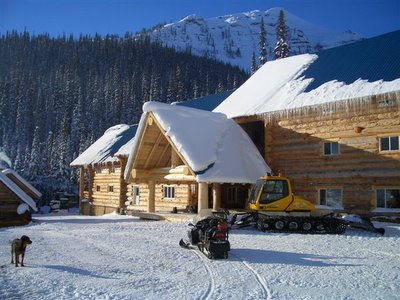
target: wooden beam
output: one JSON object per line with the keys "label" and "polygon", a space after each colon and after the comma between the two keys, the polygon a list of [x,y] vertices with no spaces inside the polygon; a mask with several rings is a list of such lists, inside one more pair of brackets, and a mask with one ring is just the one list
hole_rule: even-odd
{"label": "wooden beam", "polygon": [[156,166],[160,166],[160,164],[169,147],[169,144],[167,143],[164,148],[161,154],[156,163]]}
{"label": "wooden beam", "polygon": [[84,197],[84,184],[85,170],[84,166],[81,166],[80,169],[79,186],[79,200],[82,200]]}
{"label": "wooden beam", "polygon": [[149,180],[148,182],[149,194],[147,210],[147,212],[151,213],[155,212],[155,181],[153,180]]}
{"label": "wooden beam", "polygon": [[199,213],[204,209],[208,209],[208,184],[206,183],[201,182],[200,184],[199,182],[198,199],[198,213]]}
{"label": "wooden beam", "polygon": [[213,210],[217,210],[221,208],[221,184],[217,183],[213,183],[212,187],[213,195]]}
{"label": "wooden beam", "polygon": [[195,174],[191,168],[190,169],[189,165],[185,159],[176,147],[172,140],[171,140],[157,120],[153,114],[154,113],[150,113],[150,114],[153,118],[155,123],[163,134],[169,143],[171,145],[172,149],[171,151],[175,151],[181,159],[184,164],[189,167],[189,169],[192,175],[195,176]]}
{"label": "wooden beam", "polygon": [[148,166],[150,162],[152,157],[160,143],[162,139],[163,135],[161,131],[160,131],[154,144],[145,162],[144,166],[145,170]]}

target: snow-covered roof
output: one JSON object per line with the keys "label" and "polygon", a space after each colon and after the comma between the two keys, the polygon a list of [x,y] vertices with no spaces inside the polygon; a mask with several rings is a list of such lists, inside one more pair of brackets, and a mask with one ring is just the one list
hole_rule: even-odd
{"label": "snow-covered roof", "polygon": [[214,110],[218,105],[224,101],[227,97],[233,93],[233,89],[229,91],[224,91],[219,93],[206,96],[198,98],[188,100],[180,102],[176,102],[172,104],[177,105],[178,105],[200,109],[210,111]]}
{"label": "snow-covered roof", "polygon": [[249,79],[214,110],[225,114],[230,118],[268,113],[345,100],[356,99],[400,90],[400,34],[400,30],[384,35],[351,44],[322,51],[317,54],[305,54],[267,62]]}
{"label": "snow-covered roof", "polygon": [[[42,196],[41,192],[40,192],[34,187],[26,180],[16,172],[12,169],[6,169],[2,170],[3,175],[4,174],[8,177],[9,174],[14,176],[19,181],[23,184],[35,195],[39,198]],[[9,179],[12,180],[12,178]]]}
{"label": "snow-covered roof", "polygon": [[[151,111],[162,128],[178,150],[194,173],[198,182],[218,182],[241,183],[251,183],[261,176],[266,174],[270,169],[247,134],[232,120],[221,114],[181,106],[171,105],[155,102],[146,102],[143,107],[143,113],[138,130],[138,136],[142,133],[147,114]],[[124,178],[128,179],[133,158],[140,143],[135,142],[130,156]]]}
{"label": "snow-covered roof", "polygon": [[132,141],[136,133],[137,125],[130,125],[120,124],[112,127],[106,130],[104,134],[69,165],[74,166],[86,166],[91,164],[113,162],[118,160],[117,156],[120,155],[124,156],[128,156],[130,152],[129,149],[129,145],[132,145]]}
{"label": "snow-covered roof", "polygon": [[2,172],[0,172],[0,181],[4,183],[7,187],[25,203],[35,211],[37,211],[37,209],[35,201],[30,197],[20,188],[10,179]]}

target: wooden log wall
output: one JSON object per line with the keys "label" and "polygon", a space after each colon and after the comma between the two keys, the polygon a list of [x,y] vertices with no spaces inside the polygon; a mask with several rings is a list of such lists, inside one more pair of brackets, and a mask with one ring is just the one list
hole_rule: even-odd
{"label": "wooden log wall", "polygon": [[[114,167],[110,164],[98,165],[94,165],[92,174],[93,178],[91,186],[92,186],[91,205],[90,214],[95,215],[101,215],[115,211],[119,212],[121,206],[121,201],[125,202],[126,192],[126,185],[123,179],[123,165],[120,163],[114,163]],[[111,185],[112,187],[112,191],[108,190]]]}
{"label": "wooden log wall", "polygon": [[0,227],[23,225],[28,224],[30,220],[30,212],[22,215],[18,215],[17,210],[18,206],[23,202],[6,186],[0,181]]}
{"label": "wooden log wall", "polygon": [[[348,108],[344,105],[338,106],[336,110],[323,114],[323,105],[320,110],[316,109],[306,114],[294,113],[286,117],[282,114],[278,116],[263,116],[237,119],[238,123],[252,122],[263,118],[265,126],[265,160],[275,173],[281,172],[291,179],[295,194],[318,204],[318,192],[320,188],[341,188],[344,209],[351,212],[368,214],[376,207],[376,188],[400,188],[400,151],[390,151],[380,152],[379,145],[379,138],[383,136],[400,136],[400,100],[395,92],[391,96],[391,106],[380,106],[378,101],[387,99],[388,95],[371,98],[369,104],[364,104],[359,107]],[[339,155],[324,155],[323,149],[325,142],[339,142]]]}
{"label": "wooden log wall", "polygon": [[[175,206],[178,209],[186,209],[188,205],[197,205],[197,197],[198,196],[194,195],[197,191],[195,183],[190,183],[168,182],[165,183],[157,182],[155,186],[155,211],[171,211]],[[147,211],[147,205],[149,197],[149,189],[147,183],[143,182],[144,183],[132,184],[128,185],[127,202],[127,210],[143,211]],[[166,186],[175,186],[175,199],[164,198],[163,187]],[[133,188],[135,185],[139,187],[140,196],[138,205],[134,205],[133,194]]]}

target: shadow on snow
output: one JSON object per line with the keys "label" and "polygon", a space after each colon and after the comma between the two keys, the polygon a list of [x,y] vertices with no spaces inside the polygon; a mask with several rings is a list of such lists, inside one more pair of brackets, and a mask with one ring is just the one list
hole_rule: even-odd
{"label": "shadow on snow", "polygon": [[[256,249],[251,249],[245,248],[243,249],[232,249],[231,252],[233,261],[236,257],[239,259],[251,263],[274,264],[299,265],[297,266],[320,267],[343,266],[343,267],[354,266],[358,266],[354,264],[344,264],[328,261],[334,259],[342,259],[338,257],[321,256],[319,255],[301,253],[289,252],[275,251]],[[353,257],[350,259],[359,259]]]}

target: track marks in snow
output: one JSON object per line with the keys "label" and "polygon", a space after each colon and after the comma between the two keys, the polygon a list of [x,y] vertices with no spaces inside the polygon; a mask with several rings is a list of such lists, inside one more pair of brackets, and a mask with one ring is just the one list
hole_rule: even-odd
{"label": "track marks in snow", "polygon": [[233,256],[239,260],[242,264],[243,265],[253,274],[261,288],[262,289],[265,296],[264,300],[265,299],[269,300],[272,299],[272,295],[270,290],[265,280],[255,269],[251,267],[249,263],[243,260],[239,257],[231,254],[231,256]]}
{"label": "track marks in snow", "polygon": [[212,270],[210,266],[206,260],[202,253],[200,253],[196,250],[194,251],[193,251],[199,258],[201,260],[206,271],[209,276],[210,280],[209,286],[205,293],[204,293],[200,299],[207,300],[213,299],[213,297],[212,297],[215,291],[215,279],[214,279],[216,275],[215,274]]}

